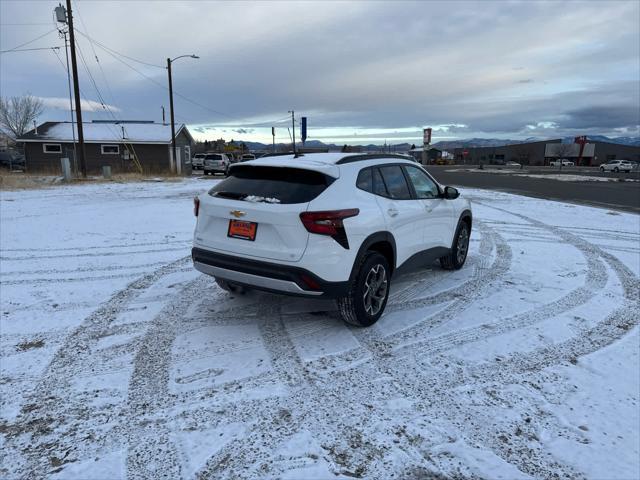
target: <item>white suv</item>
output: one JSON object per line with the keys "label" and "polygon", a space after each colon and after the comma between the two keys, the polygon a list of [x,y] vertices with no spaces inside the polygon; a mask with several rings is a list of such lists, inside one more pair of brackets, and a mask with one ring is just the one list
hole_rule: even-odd
{"label": "white suv", "polygon": [[634,168],[632,163],[627,160],[612,160],[604,164],[600,165],[600,172],[618,172],[623,171],[629,173]]}
{"label": "white suv", "polygon": [[330,153],[299,156],[268,157],[231,166],[228,178],[215,185],[208,193],[194,200],[194,212],[197,218],[192,255],[195,268],[214,277],[221,287],[230,291],[241,291],[247,287],[285,294],[336,299],[343,319],[356,326],[369,326],[378,320],[386,305],[392,277],[409,270],[430,265],[437,258],[445,269],[460,269],[466,260],[472,223],[472,214],[469,201],[461,198],[455,188],[442,186],[426,171],[406,156]]}
{"label": "white suv", "polygon": [[230,163],[228,158],[226,154],[212,153],[208,153],[205,155],[204,162],[203,173],[206,175],[215,175],[216,173],[220,173],[227,174]]}

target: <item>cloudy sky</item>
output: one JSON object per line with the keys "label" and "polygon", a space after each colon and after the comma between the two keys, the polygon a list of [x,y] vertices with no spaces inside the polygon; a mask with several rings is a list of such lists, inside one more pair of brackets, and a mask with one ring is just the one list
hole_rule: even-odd
{"label": "cloudy sky", "polygon": [[[219,138],[271,142],[271,125],[276,127],[277,141],[289,140],[287,112],[292,109],[309,118],[309,139],[340,143],[420,142],[422,127],[434,127],[434,140],[477,137],[500,138],[557,137],[561,135],[598,134],[613,136],[639,136],[640,127],[640,1],[566,2],[519,1],[320,2],[96,1],[74,0],[77,40],[87,67],[80,63],[80,81],[87,118],[111,118],[100,103],[104,102],[117,118],[162,120],[161,106],[168,108],[166,58],[193,53],[201,59],[180,58],[173,66],[176,120],[187,124],[200,140]],[[56,1],[0,0],[0,79],[2,96],[29,94],[42,98],[47,108],[40,121],[69,119],[64,50],[13,50],[62,46],[52,18]]]}

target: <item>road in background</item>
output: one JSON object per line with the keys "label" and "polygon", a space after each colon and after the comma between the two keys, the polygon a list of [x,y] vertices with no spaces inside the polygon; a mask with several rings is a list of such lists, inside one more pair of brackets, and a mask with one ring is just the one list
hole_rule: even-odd
{"label": "road in background", "polygon": [[[602,174],[594,169],[576,168],[566,168],[561,172],[556,169],[542,167],[519,170],[480,170],[471,166],[426,166],[427,170],[441,183],[448,185],[496,190],[541,198],[572,202],[577,204],[597,206],[636,213],[640,213],[640,183],[637,172],[626,174]],[[565,175],[596,176],[602,177],[621,178],[634,181],[561,181],[550,177],[558,174]],[[529,175],[550,175],[549,179],[524,176]]]}

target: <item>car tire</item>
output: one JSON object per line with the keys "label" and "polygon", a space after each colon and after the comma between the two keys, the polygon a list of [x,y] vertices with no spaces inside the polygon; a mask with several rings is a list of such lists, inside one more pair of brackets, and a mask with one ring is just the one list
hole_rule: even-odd
{"label": "car tire", "polygon": [[603,174],[605,171],[604,167],[600,167],[600,170]]}
{"label": "car tire", "polygon": [[216,282],[220,288],[230,293],[237,294],[243,294],[247,293],[248,289],[241,285],[226,280],[215,278]]}
{"label": "car tire", "polygon": [[450,270],[458,270],[464,265],[468,252],[470,235],[471,233],[469,225],[466,221],[459,222],[459,224],[455,234],[454,241],[449,254],[440,258],[440,263],[443,269]]}
{"label": "car tire", "polygon": [[373,325],[380,317],[384,311],[388,298],[391,281],[390,276],[391,272],[389,263],[383,255],[377,252],[369,251],[360,260],[354,280],[350,284],[348,293],[344,296],[337,299],[337,304],[341,317],[347,323],[359,327],[367,327]]}
{"label": "car tire", "polygon": [[615,173],[619,173],[619,168],[617,167],[615,167],[614,170]]}

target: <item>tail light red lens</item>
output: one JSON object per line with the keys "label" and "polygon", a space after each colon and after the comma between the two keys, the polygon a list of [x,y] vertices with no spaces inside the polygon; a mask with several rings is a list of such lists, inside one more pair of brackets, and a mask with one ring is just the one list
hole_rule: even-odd
{"label": "tail light red lens", "polygon": [[198,197],[195,197],[194,200],[194,216],[197,217],[198,217],[200,204],[200,201]]}
{"label": "tail light red lens", "polygon": [[359,215],[359,209],[345,209],[343,210],[308,212],[304,212],[300,214],[301,221],[306,229],[311,233],[330,236],[345,248],[349,248],[345,230],[344,231],[343,219],[353,217]]}

